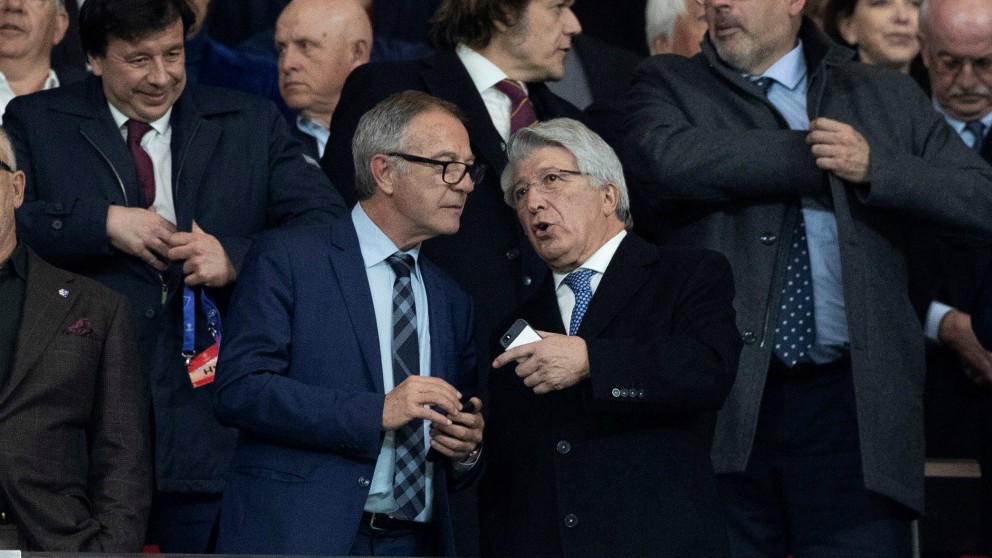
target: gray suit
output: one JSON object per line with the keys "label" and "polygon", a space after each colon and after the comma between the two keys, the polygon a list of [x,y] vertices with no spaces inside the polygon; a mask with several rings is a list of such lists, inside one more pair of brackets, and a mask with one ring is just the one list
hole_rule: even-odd
{"label": "gray suit", "polygon": [[903,75],[852,62],[852,52],[829,41],[806,19],[799,33],[809,71],[809,119],[824,116],[853,125],[867,140],[872,154],[868,185],[852,185],[816,167],[803,131],[791,131],[766,99],[735,70],[721,62],[707,39],[701,54],[689,59],[673,56],[653,57],[638,66],[629,99],[624,150],[633,179],[634,204],[667,228],[652,232],[673,243],[717,249],[729,258],[735,273],[737,322],[744,344],[737,381],[719,417],[712,455],[717,473],[743,472],[750,456],[771,354],[771,344],[787,252],[778,240],[789,237],[798,213],[798,196],[811,196],[832,207],[836,216],[860,442],[866,487],[919,511],[923,504],[923,426],[922,422],[923,340],[920,325],[907,296],[904,247],[910,223],[924,221],[979,231],[992,231],[992,171],[974,155],[936,113],[917,85]]}

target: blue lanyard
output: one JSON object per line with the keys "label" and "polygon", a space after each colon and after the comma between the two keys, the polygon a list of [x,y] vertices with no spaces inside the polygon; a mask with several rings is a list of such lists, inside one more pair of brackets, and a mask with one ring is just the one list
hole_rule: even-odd
{"label": "blue lanyard", "polygon": [[[195,299],[192,288],[184,285],[183,298],[183,339],[182,354],[186,362],[187,366],[195,354]],[[222,331],[220,314],[216,305],[203,289],[200,289],[200,301],[207,319],[208,330],[217,343],[221,343]]]}

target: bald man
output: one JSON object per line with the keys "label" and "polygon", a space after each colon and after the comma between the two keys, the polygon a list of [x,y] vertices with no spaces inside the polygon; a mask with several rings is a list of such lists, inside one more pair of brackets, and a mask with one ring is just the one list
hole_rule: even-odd
{"label": "bald man", "polygon": [[286,104],[298,114],[293,132],[304,144],[315,159],[321,158],[330,134],[332,113],[337,105],[344,82],[353,69],[369,61],[372,38],[372,28],[366,12],[358,0],[293,0],[284,9],[276,24],[275,44],[279,54],[279,90]]}

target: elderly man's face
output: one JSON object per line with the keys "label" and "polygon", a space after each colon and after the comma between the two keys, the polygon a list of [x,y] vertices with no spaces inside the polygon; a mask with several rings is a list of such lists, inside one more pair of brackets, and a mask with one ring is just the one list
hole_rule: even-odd
{"label": "elderly man's face", "polygon": [[181,20],[177,20],[166,28],[133,41],[127,41],[114,37],[109,37],[106,57],[89,56],[94,74],[101,77],[105,94],[110,102],[129,118],[146,122],[152,122],[162,117],[180,97],[186,82],[183,27]]}
{"label": "elderly man's face", "polygon": [[[7,254],[16,245],[15,226],[15,211],[21,204],[23,200],[25,177],[22,171],[11,172],[5,169],[0,169],[0,254]],[[7,160],[6,156],[0,155],[5,165],[12,165],[13,161]],[[5,150],[0,149],[0,154]]]}
{"label": "elderly man's face", "polygon": [[953,118],[963,121],[980,119],[992,111],[992,2],[971,3],[970,9],[957,9],[956,2],[934,3],[930,14],[931,22],[930,28],[924,36],[923,58],[930,74],[932,93],[945,112]]}
{"label": "elderly man's face", "polygon": [[581,26],[571,8],[575,0],[531,0],[514,26],[494,38],[494,42],[499,51],[497,64],[513,79],[535,82],[558,81],[564,76],[564,58],[571,45],[571,38],[581,32]]}
{"label": "elderly man's face", "polygon": [[[395,217],[388,226],[401,232],[401,236],[414,243],[443,234],[454,234],[459,228],[461,215],[469,193],[475,188],[471,178],[467,173],[457,184],[447,184],[442,177],[442,165],[427,163],[405,161],[395,156],[387,156],[394,160],[393,175],[387,194],[395,211]],[[404,154],[440,161],[455,161],[470,164],[474,162],[467,131],[461,121],[446,112],[434,109],[420,114],[411,120],[404,134]]]}
{"label": "elderly man's face", "polygon": [[7,0],[0,3],[0,59],[31,59],[48,60],[52,48],[62,40],[68,25],[68,17],[58,0]]}
{"label": "elderly man's face", "polygon": [[578,173],[578,163],[570,151],[560,147],[545,147],[533,151],[517,164],[513,177],[511,194],[522,226],[537,254],[556,272],[568,272],[578,267],[607,241],[623,229],[623,223],[615,216],[619,193],[613,184],[598,189],[591,186],[587,177]]}
{"label": "elderly man's face", "polygon": [[753,75],[759,75],[797,44],[796,34],[798,18],[805,0],[704,0],[710,37],[721,59],[733,66]]}

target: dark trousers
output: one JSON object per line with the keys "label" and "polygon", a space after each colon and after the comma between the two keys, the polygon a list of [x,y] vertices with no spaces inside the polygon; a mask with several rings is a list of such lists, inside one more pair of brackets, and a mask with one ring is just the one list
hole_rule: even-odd
{"label": "dark trousers", "polygon": [[164,493],[156,491],[149,520],[148,543],[158,546],[161,553],[202,554],[215,552],[221,494],[199,494]]}
{"label": "dark trousers", "polygon": [[853,384],[849,362],[834,365],[810,366],[801,374],[789,375],[780,363],[773,364],[764,392],[753,450],[747,468],[743,473],[720,475],[719,480],[728,522],[732,556],[739,557],[875,557],[905,557],[911,554],[911,512],[891,500],[865,489],[861,460]]}
{"label": "dark trousers", "polygon": [[373,529],[363,518],[355,541],[349,553],[350,556],[379,556],[412,557],[435,556],[440,554],[437,539],[435,526],[426,524],[416,528]]}

